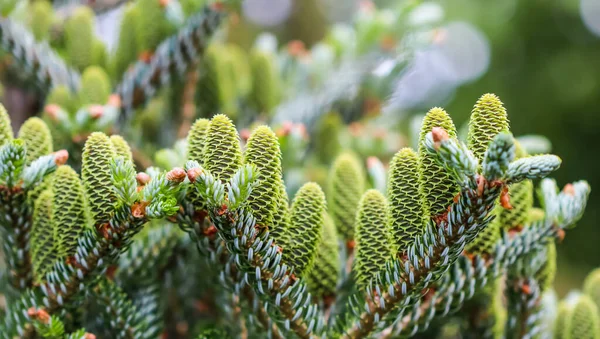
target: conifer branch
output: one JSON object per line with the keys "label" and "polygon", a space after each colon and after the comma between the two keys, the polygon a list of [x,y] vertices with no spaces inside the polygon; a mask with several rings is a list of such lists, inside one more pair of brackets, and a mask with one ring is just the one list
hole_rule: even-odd
{"label": "conifer branch", "polygon": [[24,70],[36,79],[37,83],[42,90],[48,91],[54,87],[61,85],[67,86],[71,91],[75,92],[79,88],[80,82],[80,76],[78,72],[66,65],[62,58],[55,53],[45,42],[36,42],[32,34],[26,29],[19,24],[8,18],[0,18],[0,46],[11,54],[16,62],[22,66]]}
{"label": "conifer branch", "polygon": [[158,46],[150,60],[136,62],[131,70],[126,73],[116,90],[122,101],[122,112],[129,118],[134,109],[143,105],[151,98],[155,96],[159,88],[169,83],[173,74],[183,75],[188,68],[202,55],[213,33],[217,30],[224,15],[223,11],[215,7],[207,6],[202,12],[189,18],[186,24],[177,34],[166,39]]}

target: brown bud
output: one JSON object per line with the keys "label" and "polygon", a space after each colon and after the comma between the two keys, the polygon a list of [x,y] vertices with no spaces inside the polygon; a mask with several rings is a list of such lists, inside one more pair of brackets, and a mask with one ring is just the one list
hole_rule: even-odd
{"label": "brown bud", "polygon": [[96,339],[96,336],[93,334],[89,333],[85,333],[85,337],[83,338],[88,339]]}
{"label": "brown bud", "polygon": [[143,218],[145,215],[145,209],[148,204],[147,202],[137,202],[139,203],[135,203],[131,208],[131,211],[132,215],[136,218]]}
{"label": "brown bud", "polygon": [[506,186],[505,186],[502,191],[501,195],[500,196],[500,203],[503,208],[509,210],[513,209],[513,207],[510,202],[510,195],[508,191],[508,187]]}
{"label": "brown bud", "polygon": [[39,321],[43,324],[47,324],[50,320],[50,316],[45,310],[41,309],[37,309],[34,307],[30,307],[27,312],[28,316]]}
{"label": "brown bud", "polygon": [[164,8],[169,4],[170,0],[159,0],[160,5],[163,9]]}
{"label": "brown bud", "polygon": [[174,182],[179,183],[183,182],[186,176],[186,173],[184,169],[179,167],[176,167],[169,171],[166,175],[167,180]]}
{"label": "brown bud", "polygon": [[143,186],[147,184],[151,179],[151,177],[147,174],[144,172],[138,172],[136,176],[136,180],[139,186]]}
{"label": "brown bud", "polygon": [[441,142],[448,140],[449,138],[447,131],[440,127],[433,127],[432,130],[432,134],[433,140],[435,144],[435,148],[438,149]]}
{"label": "brown bud", "polygon": [[64,165],[67,161],[69,157],[69,154],[67,150],[62,149],[54,153],[54,161],[57,166],[59,166]]}
{"label": "brown bud", "polygon": [[89,109],[89,113],[92,118],[95,119],[99,119],[104,113],[104,106],[100,105],[92,105],[87,109]]}
{"label": "brown bud", "polygon": [[197,168],[192,168],[188,170],[187,174],[188,178],[192,183],[196,181],[196,178],[202,174],[202,170],[201,169],[196,167]]}
{"label": "brown bud", "polygon": [[563,192],[568,195],[573,196],[576,194],[575,189],[573,185],[569,183],[570,184],[565,185],[563,189]]}

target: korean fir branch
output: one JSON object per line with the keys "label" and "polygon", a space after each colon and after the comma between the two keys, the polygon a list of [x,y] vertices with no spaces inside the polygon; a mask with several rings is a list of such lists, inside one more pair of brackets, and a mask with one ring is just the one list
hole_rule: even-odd
{"label": "korean fir branch", "polygon": [[[255,295],[251,287],[243,284],[239,271],[231,258],[230,253],[216,233],[216,229],[208,219],[206,201],[196,189],[187,190],[180,212],[177,216],[177,223],[191,236],[201,253],[205,255],[222,270],[218,280],[231,292],[245,297],[257,316],[258,323],[275,337],[279,337],[279,330],[271,321],[260,300]],[[198,119],[193,125],[188,136],[188,157],[191,161],[187,164],[188,176],[199,170],[197,166],[206,162],[208,169],[225,184],[242,164],[242,156],[238,135],[230,119],[223,115],[216,115],[212,120]],[[276,210],[277,195],[272,192],[283,184],[281,178],[281,153],[276,135],[266,126],[260,126],[253,131],[247,144],[243,160],[248,164],[253,164],[260,169],[260,183],[249,200],[249,206],[256,215],[260,215],[259,223],[272,229],[277,225],[273,220],[279,217],[273,215]]]}
{"label": "korean fir branch", "polygon": [[[445,316],[456,310],[460,309],[464,301],[469,300],[475,292],[486,286],[488,281],[494,282],[504,272],[509,272],[509,280],[514,282],[508,286],[509,305],[513,305],[510,312],[507,334],[513,334],[517,337],[530,337],[547,330],[542,327],[540,312],[542,294],[547,288],[549,278],[546,266],[552,254],[553,237],[559,238],[565,235],[562,231],[579,220],[585,208],[589,187],[583,181],[568,185],[561,194],[556,194],[557,189],[553,181],[546,178],[542,183],[541,190],[546,207],[562,214],[556,214],[548,220],[533,220],[527,224],[522,232],[515,237],[507,235],[501,240],[488,255],[476,254],[468,256],[462,255],[459,259],[412,309],[402,313],[393,329],[387,329],[384,334],[400,334],[409,336],[426,329],[432,320]],[[500,300],[493,299],[491,307],[496,309],[501,307]]]}
{"label": "korean fir branch", "polygon": [[[266,310],[284,335],[293,333],[302,338],[311,338],[322,332],[324,324],[318,305],[314,304],[303,278],[298,278],[310,263],[306,262],[307,257],[298,252],[289,253],[289,260],[299,267],[293,268],[282,261],[282,254],[285,250],[276,245],[272,236],[256,222],[246,201],[258,183],[255,166],[247,164],[241,167],[228,183],[224,184],[207,171],[197,165],[188,169],[188,178],[190,171],[193,175],[191,182],[202,195],[207,203],[210,218],[231,254],[238,269],[242,273],[244,282],[253,287],[256,294],[265,305]],[[304,203],[320,196],[323,204],[324,200],[323,194],[316,184],[307,184],[298,194],[307,196]],[[314,253],[317,248],[313,248],[309,253]]]}
{"label": "korean fir branch", "polygon": [[129,298],[126,293],[113,282],[107,279],[103,279],[94,290],[94,296],[97,302],[103,306],[101,316],[110,329],[111,334],[118,339],[155,338],[159,336],[151,325],[142,317],[143,313],[139,311]]}
{"label": "korean fir branch", "polygon": [[[45,153],[51,149],[40,147],[36,148],[33,139],[50,139],[47,128],[22,128],[19,134],[22,139],[13,139],[9,118],[4,108],[0,105],[0,133],[3,137],[0,146],[0,229],[3,239],[5,257],[8,269],[10,283],[18,291],[32,286],[33,279],[30,248],[30,243],[33,208],[36,196],[42,188],[46,176],[55,171],[57,167],[65,163],[69,154],[65,151],[48,154]],[[25,124],[28,126],[41,124],[45,127],[42,122],[37,120]]]}
{"label": "korean fir branch", "polygon": [[550,179],[546,179],[541,182],[540,189],[540,199],[544,205],[545,217],[541,220],[535,221],[516,234],[506,233],[500,244],[496,260],[507,267],[509,285],[507,292],[510,317],[508,323],[507,333],[510,338],[531,338],[548,331],[541,320],[542,310],[542,295],[549,284],[544,280],[550,279],[547,266],[551,257],[555,238],[562,239],[565,234],[564,230],[572,227],[582,216],[586,206],[590,190],[589,186],[586,182],[581,181],[566,185],[564,189],[559,193],[555,182]]}
{"label": "korean fir branch", "polygon": [[32,34],[25,28],[18,23],[8,18],[0,18],[0,47],[12,54],[14,58],[24,72],[35,78],[40,88],[45,91],[48,91],[54,87],[62,85],[67,87],[74,92],[79,88],[80,80],[80,74],[66,65],[65,61],[57,54],[53,50],[46,42],[37,42]]}
{"label": "korean fir branch", "polygon": [[26,310],[32,307],[40,308],[51,315],[67,306],[77,294],[92,286],[97,277],[129,246],[132,238],[148,220],[173,215],[178,209],[176,196],[179,192],[181,182],[184,178],[173,173],[160,173],[142,187],[137,187],[133,164],[121,157],[116,157],[109,137],[101,133],[95,132],[87,139],[83,154],[82,177],[89,209],[92,213],[93,226],[84,230],[74,243],[67,242],[68,246],[65,250],[69,255],[56,261],[53,267],[46,275],[44,281],[38,287],[28,290],[19,301],[10,306],[5,319],[5,337],[17,335],[27,337],[33,333]]}
{"label": "korean fir branch", "polygon": [[395,259],[388,261],[384,270],[371,280],[370,286],[365,293],[356,296],[350,309],[355,310],[339,323],[338,329],[345,338],[361,338],[370,334],[385,317],[395,319],[406,309],[414,306],[424,288],[440,278],[445,271],[459,258],[466,244],[472,241],[479,231],[485,229],[491,219],[490,212],[494,206],[494,202],[505,190],[505,181],[515,176],[507,177],[510,162],[514,157],[514,147],[512,135],[502,132],[494,139],[485,155],[480,171],[477,160],[465,145],[450,137],[443,128],[434,128],[426,136],[425,145],[431,154],[437,154],[436,159],[455,180],[461,188],[461,192],[445,214],[431,222],[423,235],[416,238],[415,242],[408,248],[406,258]]}
{"label": "korean fir branch", "polygon": [[117,88],[117,94],[122,98],[122,111],[128,118],[134,109],[143,105],[151,98],[155,96],[159,88],[169,83],[173,75],[182,76],[195,61],[202,56],[211,37],[219,27],[225,13],[218,5],[207,6],[199,13],[189,18],[186,24],[174,35],[164,40],[156,49],[150,60],[139,61],[134,64],[132,69],[126,73]]}

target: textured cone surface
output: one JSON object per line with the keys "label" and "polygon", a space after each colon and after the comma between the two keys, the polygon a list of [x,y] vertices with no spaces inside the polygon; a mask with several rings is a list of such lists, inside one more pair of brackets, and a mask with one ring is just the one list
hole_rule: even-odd
{"label": "textured cone surface", "polygon": [[[210,122],[208,119],[197,119],[191,128],[187,138],[187,156],[188,160],[193,160],[198,162],[202,167],[204,164],[204,150],[208,129]],[[202,210],[206,208],[206,204],[198,190],[192,189],[187,192],[189,202],[190,200],[197,210]]]}
{"label": "textured cone surface", "polygon": [[290,217],[289,200],[283,180],[280,180],[278,184],[278,192],[276,204],[276,212],[273,216],[273,225],[270,229],[270,234],[274,239],[276,244],[282,248],[287,248],[290,242],[289,227],[290,229]]}
{"label": "textured cone surface", "polygon": [[566,322],[565,339],[596,339],[600,338],[600,320],[598,310],[591,298],[586,295],[581,295],[572,310]]}
{"label": "textured cone surface", "polygon": [[356,236],[357,247],[356,252],[355,265],[357,282],[363,290],[367,288],[371,279],[375,277],[377,273],[381,271],[392,254],[390,243],[390,236],[387,224],[386,211],[387,209],[385,197],[376,190],[371,189],[364,194],[359,204],[357,217]]}
{"label": "textured cone surface", "polygon": [[41,156],[50,154],[53,150],[53,143],[51,133],[47,125],[40,118],[32,117],[27,120],[21,127],[18,134],[18,138],[23,139],[27,153],[26,163],[30,163]]}
{"label": "textured cone surface", "polygon": [[583,292],[591,298],[599,309],[600,307],[600,268],[592,271],[588,275],[584,281],[583,288]]}
{"label": "textured cone surface", "polygon": [[0,147],[6,143],[10,142],[14,137],[9,116],[8,113],[2,104],[0,102]]}
{"label": "textured cone surface", "polygon": [[83,187],[77,173],[70,167],[65,165],[58,168],[53,178],[52,183],[53,200],[52,209],[52,217],[55,227],[55,238],[58,243],[58,247],[61,255],[71,256],[77,247],[77,241],[86,226],[86,214]]}
{"label": "textured cone surface", "polygon": [[277,66],[273,57],[273,56],[263,51],[253,50],[250,56],[250,62],[253,82],[251,96],[252,101],[259,111],[267,113],[271,112],[278,102],[280,85],[279,82],[279,76],[277,73]]}
{"label": "textured cone surface", "polygon": [[447,112],[440,108],[432,108],[426,115],[422,124],[419,142],[419,182],[421,193],[424,198],[425,207],[427,215],[432,216],[438,215],[445,212],[452,202],[454,197],[458,192],[458,187],[455,181],[443,167],[437,163],[435,156],[426,151],[425,140],[427,133],[431,132],[434,127],[440,127],[446,130],[451,138],[456,138],[456,129],[453,122]]}
{"label": "textured cone surface", "polygon": [[481,162],[488,147],[492,139],[500,132],[509,130],[509,123],[506,111],[500,99],[495,94],[484,94],[477,102],[474,107],[470,118],[468,135],[467,139],[468,147],[473,153],[477,159]]}
{"label": "textured cone surface", "polygon": [[118,135],[111,135],[110,140],[116,156],[121,157],[122,157],[127,161],[133,162],[133,159],[131,149],[129,145],[125,139],[122,136]]}
{"label": "textured cone surface", "polygon": [[90,66],[92,62],[92,58],[94,38],[94,13],[88,6],[81,6],[76,8],[72,15],[68,20],[65,26],[65,35],[67,52],[72,65],[76,68],[81,71]]}
{"label": "textured cone surface", "polygon": [[338,239],[334,223],[329,215],[325,212],[323,230],[323,239],[319,245],[317,257],[314,265],[307,280],[309,287],[317,298],[335,297],[337,284],[337,280],[341,270]]}
{"label": "textured cone surface", "polygon": [[51,26],[54,20],[54,13],[52,5],[49,1],[36,1],[31,4],[30,15],[28,24],[34,36],[37,41],[41,41],[46,40],[50,31]]}
{"label": "textured cone surface", "polygon": [[[509,193],[512,209],[503,209],[499,215],[500,220],[505,228],[511,228],[519,226],[522,226],[529,221],[531,211],[533,207],[534,197],[534,186],[532,180],[527,179],[509,186]],[[521,147],[519,143],[516,143],[516,149],[515,151],[517,159],[527,157],[528,155],[525,150]]]}
{"label": "textured cone surface", "polygon": [[56,242],[54,236],[55,232],[52,220],[52,206],[53,196],[51,190],[46,190],[41,193],[39,197],[35,202],[31,235],[31,253],[32,257],[33,273],[36,281],[39,282],[45,279],[45,275],[52,267],[56,252]]}
{"label": "textured cone surface", "polygon": [[502,207],[498,205],[494,211],[496,218],[489,223],[487,227],[480,231],[471,243],[466,246],[466,251],[472,254],[481,255],[489,255],[493,253],[495,249],[497,243],[501,237],[501,222],[497,216],[501,211]]}
{"label": "textured cone surface", "polygon": [[387,188],[387,194],[389,202],[389,221],[391,226],[392,236],[397,248],[398,252],[404,252],[417,236],[423,232],[425,223],[423,203],[420,194],[418,182],[418,156],[411,148],[404,148],[397,153],[393,158],[390,165],[390,171]]}
{"label": "textured cone surface", "polygon": [[97,224],[107,223],[113,210],[113,205],[116,199],[115,194],[112,188],[110,169],[110,161],[114,155],[114,151],[109,138],[104,134],[96,131],[89,136],[84,147],[82,158],[82,169],[81,173],[93,220]]}
{"label": "textured cone surface", "polygon": [[103,105],[107,102],[111,92],[109,77],[103,69],[97,66],[91,66],[86,69],[82,76],[81,87],[79,94],[81,105],[99,104]]}
{"label": "textured cone surface", "polygon": [[208,129],[210,122],[208,119],[197,119],[191,128],[187,138],[188,150],[188,160],[193,160],[197,161],[202,166],[204,162],[204,150]]}
{"label": "textured cone surface", "polygon": [[322,238],[324,212],[326,208],[325,195],[317,183],[307,183],[300,188],[295,197],[291,208],[290,223],[290,232],[293,236],[287,248],[284,248],[283,253],[284,259],[290,266],[294,268],[294,273],[297,277],[301,277],[310,270],[317,253],[317,247]]}
{"label": "textured cone surface", "polygon": [[282,176],[281,153],[278,139],[274,132],[268,126],[258,126],[252,133],[248,141],[246,150],[244,154],[244,161],[257,167],[259,182],[248,199],[249,206],[259,225],[266,226],[272,226],[273,220],[273,216],[276,212],[279,190],[279,186]]}
{"label": "textured cone surface", "polygon": [[360,161],[356,156],[350,153],[346,153],[339,156],[335,161],[332,167],[329,177],[328,198],[330,214],[341,238],[345,240],[354,240],[356,216],[356,211],[361,197],[365,190],[364,170]]}
{"label": "textured cone surface", "polygon": [[225,115],[220,114],[213,117],[208,128],[204,150],[204,167],[213,175],[224,183],[229,181],[241,165],[242,161],[242,156],[238,134],[231,120]]}
{"label": "textured cone surface", "polygon": [[65,85],[60,85],[52,88],[46,99],[46,104],[55,104],[59,106],[68,112],[74,113],[77,108],[77,100],[73,96],[69,89]]}
{"label": "textured cone surface", "polygon": [[118,44],[114,56],[113,63],[114,77],[116,80],[120,80],[122,76],[127,70],[130,64],[136,61],[138,55],[136,35],[136,27],[139,14],[135,5],[129,5],[125,10],[120,25]]}
{"label": "textured cone surface", "polygon": [[565,301],[563,301],[558,304],[557,311],[557,315],[553,330],[553,339],[567,339],[566,332],[566,326],[567,320],[571,317],[572,307]]}
{"label": "textured cone surface", "polygon": [[550,241],[546,246],[546,261],[544,264],[536,274],[535,278],[539,283],[542,292],[548,291],[552,288],[556,274],[557,264],[556,260],[557,254],[556,249],[556,245],[554,241]]}

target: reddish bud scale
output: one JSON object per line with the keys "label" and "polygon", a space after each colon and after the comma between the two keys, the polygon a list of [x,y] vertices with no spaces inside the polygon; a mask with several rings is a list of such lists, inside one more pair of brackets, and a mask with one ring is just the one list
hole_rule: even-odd
{"label": "reddish bud scale", "polygon": [[139,186],[143,186],[150,182],[151,178],[149,175],[143,172],[139,172],[136,176],[136,180]]}
{"label": "reddish bud scale", "polygon": [[202,174],[202,170],[199,168],[191,168],[191,169],[187,171],[187,175],[190,182],[193,183],[197,180],[195,179]]}
{"label": "reddish bud scale", "polygon": [[438,150],[441,145],[442,142],[448,140],[449,136],[448,132],[444,129],[440,127],[433,127],[431,132],[432,134],[435,149]]}
{"label": "reddish bud scale", "polygon": [[187,174],[183,168],[177,167],[175,168],[174,168],[166,174],[166,177],[168,181],[179,183],[183,182],[185,179]]}
{"label": "reddish bud scale", "polygon": [[507,186],[504,186],[501,193],[500,198],[500,203],[503,208],[509,210],[511,210],[513,207],[510,202],[510,195]]}
{"label": "reddish bud scale", "polygon": [[145,209],[148,204],[148,202],[141,201],[143,202],[138,202],[134,204],[133,205],[131,208],[132,215],[136,218],[141,218],[145,217]]}
{"label": "reddish bud scale", "polygon": [[67,161],[69,157],[69,155],[68,151],[64,150],[60,150],[54,153],[54,161],[57,166],[59,166],[64,165]]}
{"label": "reddish bud scale", "polygon": [[571,184],[567,184],[563,189],[564,193],[568,195],[573,196],[575,195],[575,189],[573,185]]}

